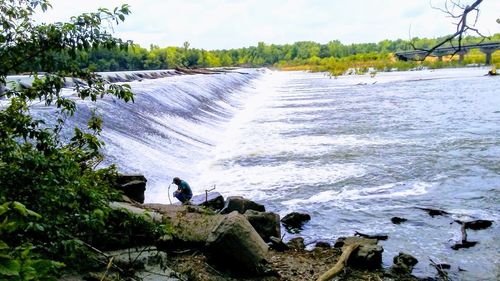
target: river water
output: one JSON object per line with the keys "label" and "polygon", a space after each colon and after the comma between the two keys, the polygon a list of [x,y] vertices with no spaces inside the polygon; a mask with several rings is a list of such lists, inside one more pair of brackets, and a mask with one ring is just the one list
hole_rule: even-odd
{"label": "river water", "polygon": [[[143,173],[148,179],[146,202],[169,203],[167,190],[173,176],[178,176],[188,181],[197,194],[213,186],[225,196],[242,195],[266,205],[268,210],[284,215],[292,211],[308,212],[313,218],[299,235],[304,237],[307,243],[317,240],[333,242],[340,236],[353,235],[355,231],[371,234],[386,233],[390,239],[381,242],[384,248],[384,266],[390,266],[393,257],[401,251],[411,254],[420,261],[413,273],[419,276],[433,276],[436,272],[429,264],[429,259],[451,264],[450,276],[459,280],[498,280],[500,276],[500,226],[500,78],[484,76],[486,68],[379,73],[374,76],[344,76],[334,79],[320,73],[243,70],[249,74],[232,74],[181,76],[130,83],[136,95],[134,105],[107,98],[95,105],[80,102],[80,110],[72,121],[81,124],[90,116],[87,109],[94,108],[103,115],[106,164],[117,163],[121,171]],[[475,247],[454,251],[449,247],[461,239],[460,227],[454,220],[488,219],[496,221],[490,229],[468,232],[470,241],[480,241]],[[443,217],[431,217],[417,207],[443,209],[452,215]],[[390,220],[395,215],[409,220],[399,225],[392,224]],[[297,235],[287,234],[285,240]]]}
{"label": "river water", "polygon": [[[484,76],[485,69],[454,69],[430,71],[379,73],[373,78],[366,76],[349,76],[332,79],[324,75],[299,72],[270,72],[258,81],[255,94],[231,122],[221,141],[207,160],[196,186],[208,186],[216,183],[219,190],[226,194],[244,195],[263,203],[270,209],[283,215],[291,211],[310,212],[312,219],[300,234],[308,241],[321,240],[334,241],[338,236],[351,235],[356,231],[367,233],[387,233],[390,239],[381,243],[384,247],[384,264],[390,266],[393,257],[401,251],[412,254],[420,261],[414,273],[422,276],[436,273],[429,265],[429,259],[452,264],[451,275],[461,280],[498,280],[500,273],[499,237],[500,229],[496,222],[491,229],[468,232],[470,241],[479,241],[477,247],[455,251],[449,247],[461,239],[460,226],[452,220],[489,219],[498,222],[500,207],[500,78]],[[451,213],[450,217],[432,217],[415,207],[437,208]],[[407,222],[400,225],[391,224],[390,218],[394,216],[408,218]]]}

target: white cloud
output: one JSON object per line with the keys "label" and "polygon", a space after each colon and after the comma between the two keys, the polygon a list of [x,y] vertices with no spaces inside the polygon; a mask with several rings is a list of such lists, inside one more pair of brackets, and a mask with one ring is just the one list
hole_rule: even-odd
{"label": "white cloud", "polygon": [[[145,47],[154,44],[161,46],[181,45],[188,40],[192,47],[210,49],[234,48],[255,45],[260,41],[279,44],[307,40],[326,42],[337,39],[344,43],[363,42],[377,42],[384,39],[409,39],[409,30],[411,25],[411,35],[421,37],[435,37],[451,33],[455,30],[450,20],[443,13],[431,8],[428,1],[418,0],[353,0],[349,1],[325,0],[193,0],[110,0],[106,1],[90,0],[51,0],[54,9],[38,19],[46,21],[59,21],[68,20],[71,15],[92,11],[103,5],[109,8],[126,3],[130,4],[132,12],[123,24],[115,28],[116,35],[125,39],[131,39]],[[487,34],[500,33],[500,25],[495,22],[500,10],[500,1],[484,1],[481,5],[481,16],[478,27]],[[436,6],[444,0],[433,0]]]}

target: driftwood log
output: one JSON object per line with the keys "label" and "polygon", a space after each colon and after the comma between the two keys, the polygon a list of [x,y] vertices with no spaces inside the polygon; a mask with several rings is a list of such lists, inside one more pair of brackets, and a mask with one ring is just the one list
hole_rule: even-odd
{"label": "driftwood log", "polygon": [[349,258],[354,251],[359,248],[360,244],[356,243],[357,244],[352,244],[345,247],[343,250],[342,254],[336,264],[330,269],[320,276],[317,280],[318,281],[326,281],[330,280],[338,274],[346,265]]}

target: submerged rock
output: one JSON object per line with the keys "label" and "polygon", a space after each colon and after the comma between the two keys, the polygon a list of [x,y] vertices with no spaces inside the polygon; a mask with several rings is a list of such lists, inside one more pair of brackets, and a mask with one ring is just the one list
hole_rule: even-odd
{"label": "submerged rock", "polygon": [[464,248],[470,248],[474,246],[479,242],[476,241],[461,241],[461,242],[456,244],[450,247],[452,248],[450,249],[457,250]]}
{"label": "submerged rock", "polygon": [[449,213],[445,211],[437,209],[427,208],[421,208],[419,207],[417,208],[427,212],[431,217],[438,216],[442,216],[449,215]]}
{"label": "submerged rock", "polygon": [[485,229],[490,227],[492,225],[492,221],[488,220],[476,220],[472,221],[466,222],[464,224],[466,229],[479,230]]}
{"label": "submerged rock", "polygon": [[357,231],[355,231],[355,236],[358,236],[370,239],[382,240],[386,240],[388,239],[388,235],[384,234],[367,234],[361,233]]}
{"label": "submerged rock", "polygon": [[406,218],[396,217],[392,217],[391,220],[392,223],[395,224],[400,224],[407,221],[407,219]]}
{"label": "submerged rock", "polygon": [[243,214],[248,210],[253,210],[261,212],[265,212],[265,207],[262,205],[248,199],[246,199],[240,196],[231,196],[229,197],[228,197],[223,208],[220,213],[223,214],[228,214],[234,211],[236,211],[241,214]]}

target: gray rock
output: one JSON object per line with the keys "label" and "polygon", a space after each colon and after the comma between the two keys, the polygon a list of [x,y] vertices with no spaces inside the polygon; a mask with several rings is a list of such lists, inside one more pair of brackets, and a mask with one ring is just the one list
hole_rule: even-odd
{"label": "gray rock", "polygon": [[236,212],[233,212],[223,218],[221,222],[212,230],[206,242],[206,245],[211,255],[212,261],[237,273],[244,274],[263,274],[268,270],[266,257],[268,252],[268,247],[266,244],[244,216]]}
{"label": "gray rock", "polygon": [[236,211],[240,213],[240,214],[244,214],[247,210],[253,210],[261,212],[265,212],[265,207],[262,205],[248,199],[246,199],[240,196],[232,196],[228,197],[223,208],[220,213],[223,214],[228,214],[234,211]]}
{"label": "gray rock", "polygon": [[349,263],[352,265],[362,268],[374,269],[380,267],[382,262],[382,258],[383,248],[381,245],[362,245],[355,254],[352,258]]}
{"label": "gray rock", "polygon": [[[106,252],[107,255],[114,258],[113,263],[121,268],[134,271],[135,276],[140,280],[145,281],[151,281],[162,280],[175,281],[180,279],[172,277],[179,274],[166,266],[168,258],[167,253],[160,251],[153,247],[147,247],[141,248],[134,248],[115,251],[110,252]],[[112,280],[123,280],[123,276],[117,276],[118,278]],[[97,276],[100,278],[97,280],[102,280],[103,272]],[[106,278],[105,280],[110,280]]]}
{"label": "gray rock", "polygon": [[144,203],[145,198],[144,193],[146,189],[146,185],[147,179],[142,175],[127,175],[123,174],[117,176],[115,188],[124,192],[127,197],[135,201],[140,203]]}
{"label": "gray rock", "polygon": [[271,236],[277,237],[281,237],[280,218],[278,214],[271,212],[260,212],[253,210],[247,210],[244,215],[250,223],[260,235],[264,241],[269,242]]}
{"label": "gray rock", "polygon": [[366,269],[373,269],[380,268],[382,261],[383,246],[377,245],[377,240],[360,237],[347,237],[343,239],[344,247],[355,243],[360,244],[359,248],[353,252],[349,259],[347,263],[349,266]]}
{"label": "gray rock", "polygon": [[414,267],[418,262],[418,260],[412,256],[408,254],[400,252],[398,255],[393,258],[393,265],[390,270],[394,273],[399,274],[411,274],[412,271]]}

